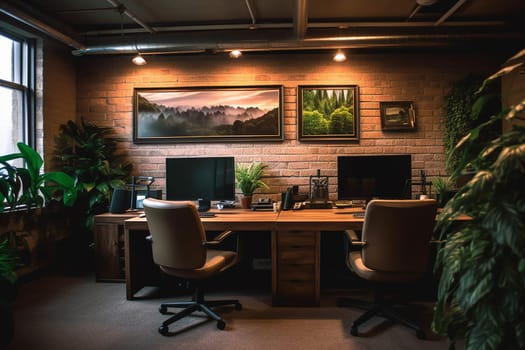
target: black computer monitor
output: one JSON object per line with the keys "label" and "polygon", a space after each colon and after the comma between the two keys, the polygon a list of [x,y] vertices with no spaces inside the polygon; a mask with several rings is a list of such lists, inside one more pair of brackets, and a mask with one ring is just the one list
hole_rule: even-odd
{"label": "black computer monitor", "polygon": [[411,156],[407,153],[402,155],[377,155],[355,156],[338,156],[338,199],[343,200],[360,199],[368,201],[374,198],[387,199],[406,199],[411,197]]}
{"label": "black computer monitor", "polygon": [[233,201],[235,198],[235,182],[234,157],[186,157],[182,158],[166,158],[166,198],[169,200],[190,200],[195,201],[199,199],[214,201]]}

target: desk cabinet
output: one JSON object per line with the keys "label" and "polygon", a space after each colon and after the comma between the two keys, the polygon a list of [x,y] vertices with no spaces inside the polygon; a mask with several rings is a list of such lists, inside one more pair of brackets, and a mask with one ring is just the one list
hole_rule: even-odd
{"label": "desk cabinet", "polygon": [[96,282],[106,281],[117,282],[125,282],[124,234],[124,220],[128,219],[137,215],[137,213],[133,213],[113,214],[108,213],[95,216],[94,229],[95,259]]}
{"label": "desk cabinet", "polygon": [[274,231],[272,235],[272,254],[273,270],[272,297],[274,305],[304,306],[315,306],[319,305],[320,296],[319,287],[320,282],[319,253],[320,231]]}

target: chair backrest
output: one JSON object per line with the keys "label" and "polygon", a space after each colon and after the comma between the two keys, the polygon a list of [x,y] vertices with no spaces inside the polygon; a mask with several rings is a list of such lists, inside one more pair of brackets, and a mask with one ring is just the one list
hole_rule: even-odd
{"label": "chair backrest", "polygon": [[362,239],[366,244],[362,251],[362,257],[364,265],[371,269],[389,272],[426,272],[429,261],[430,247],[429,247],[435,223],[437,206],[435,200],[371,200],[366,208],[362,235]]}
{"label": "chair backrest", "polygon": [[143,201],[144,210],[147,220],[149,230],[152,237],[152,250],[154,262],[158,265],[176,269],[194,269],[202,267],[205,263],[207,249],[202,245],[206,238],[205,232],[196,207],[194,203],[189,201],[170,201],[147,198]]}

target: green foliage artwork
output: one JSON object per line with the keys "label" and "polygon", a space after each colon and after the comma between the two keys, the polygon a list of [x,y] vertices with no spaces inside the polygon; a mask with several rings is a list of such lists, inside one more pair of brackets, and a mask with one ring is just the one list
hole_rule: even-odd
{"label": "green foliage artwork", "polygon": [[304,86],[299,86],[299,140],[358,140],[358,87],[353,86],[326,87]]}

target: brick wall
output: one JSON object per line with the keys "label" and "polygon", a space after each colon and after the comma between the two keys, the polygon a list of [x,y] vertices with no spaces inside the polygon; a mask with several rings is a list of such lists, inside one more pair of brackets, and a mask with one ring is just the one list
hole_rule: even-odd
{"label": "brick wall", "polygon": [[[263,195],[277,199],[286,188],[295,184],[300,185],[300,192],[307,192],[309,177],[321,169],[321,174],[330,176],[330,198],[336,199],[337,155],[380,154],[412,154],[413,176],[417,179],[420,170],[424,169],[429,177],[444,173],[444,156],[442,144],[442,100],[451,81],[462,78],[468,73],[490,73],[505,59],[496,55],[483,57],[465,54],[353,54],[343,63],[334,63],[328,54],[292,54],[246,55],[237,61],[222,55],[169,56],[147,56],[148,64],[139,68],[132,64],[129,56],[89,56],[80,58],[77,67],[77,116],[101,126],[111,126],[122,141],[119,147],[134,161],[134,175],[155,175],[157,188],[165,189],[165,158],[172,156],[235,156],[237,162],[261,161],[269,165],[265,179],[270,186]],[[284,86],[284,142],[260,143],[207,143],[146,145],[132,143],[133,88],[164,87],[275,85]],[[297,86],[302,85],[335,85],[355,84],[359,86],[360,120],[360,139],[358,143],[309,143],[297,141]],[[379,101],[413,100],[416,111],[416,131],[382,132],[380,122]]]}

